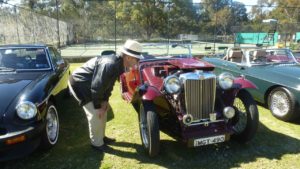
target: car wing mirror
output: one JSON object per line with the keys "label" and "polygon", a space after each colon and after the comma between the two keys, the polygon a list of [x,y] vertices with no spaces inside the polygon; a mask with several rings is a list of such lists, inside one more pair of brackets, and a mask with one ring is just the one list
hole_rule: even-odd
{"label": "car wing mirror", "polygon": [[57,64],[56,68],[57,70],[61,70],[65,68],[65,64],[64,60],[60,60],[56,62],[56,66]]}
{"label": "car wing mirror", "polygon": [[245,70],[246,66],[245,64],[237,64],[237,68],[238,66],[240,70]]}

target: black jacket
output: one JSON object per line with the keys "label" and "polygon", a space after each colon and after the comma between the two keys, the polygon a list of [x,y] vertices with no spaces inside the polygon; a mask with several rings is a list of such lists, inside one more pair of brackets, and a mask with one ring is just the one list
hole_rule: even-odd
{"label": "black jacket", "polygon": [[108,101],[109,98],[113,89],[114,84],[117,79],[124,71],[123,63],[123,59],[116,55],[102,55],[104,56],[99,56],[91,59],[84,64],[80,67],[73,71],[72,75],[70,77],[70,83],[76,95],[80,100],[79,104],[82,106],[91,101],[93,102],[95,109],[101,108],[101,102]]}

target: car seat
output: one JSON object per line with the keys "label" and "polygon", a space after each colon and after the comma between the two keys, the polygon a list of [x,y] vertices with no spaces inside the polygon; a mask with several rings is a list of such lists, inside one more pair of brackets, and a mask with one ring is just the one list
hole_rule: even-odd
{"label": "car seat", "polygon": [[258,59],[259,61],[260,62],[266,62],[267,60],[266,54],[267,56],[266,50],[259,49],[261,50],[255,50],[253,53],[253,60],[255,63]]}
{"label": "car seat", "polygon": [[47,58],[45,54],[44,53],[40,53],[36,55],[36,68],[49,68],[49,66]]}
{"label": "car seat", "polygon": [[2,58],[2,66],[10,68],[14,68],[15,70],[17,61],[17,55],[15,54],[5,54],[7,55],[3,55]]}
{"label": "car seat", "polygon": [[229,57],[229,61],[239,63],[241,63],[243,55],[242,56],[242,51],[240,50],[232,50],[229,52],[228,59]]}
{"label": "car seat", "polygon": [[101,56],[106,55],[110,55],[115,54],[115,51],[113,50],[105,50],[101,52]]}

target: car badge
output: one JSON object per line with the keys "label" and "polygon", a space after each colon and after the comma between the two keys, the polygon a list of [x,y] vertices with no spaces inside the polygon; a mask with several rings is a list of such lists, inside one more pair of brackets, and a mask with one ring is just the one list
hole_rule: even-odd
{"label": "car badge", "polygon": [[208,114],[210,115],[210,121],[215,122],[216,120],[216,113],[212,113]]}
{"label": "car badge", "polygon": [[206,79],[205,78],[203,75],[199,75],[199,79],[202,80]]}

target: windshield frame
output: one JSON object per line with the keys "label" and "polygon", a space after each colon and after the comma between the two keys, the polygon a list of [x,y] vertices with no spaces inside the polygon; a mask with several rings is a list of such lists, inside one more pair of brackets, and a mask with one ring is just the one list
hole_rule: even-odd
{"label": "windshield frame", "polygon": [[[268,48],[250,47],[241,47],[237,48],[235,47],[231,47],[233,48],[228,48],[228,49],[225,54],[225,56],[229,56],[229,54],[230,50],[234,50],[241,51],[242,53],[242,57],[241,62],[231,62],[243,66],[249,66],[247,67],[256,66],[266,65],[281,64],[300,64],[295,57],[290,49],[286,48]],[[260,62],[255,63],[252,61],[251,60],[253,56],[253,55],[249,54],[252,52],[257,51],[260,50],[264,50],[265,52],[278,51],[284,51],[289,55],[286,57],[289,57],[290,61],[284,62],[286,61],[276,62]]]}
{"label": "windshield frame", "polygon": [[[146,55],[155,57],[150,59],[167,59],[186,58],[192,58],[191,44],[185,43],[150,43],[147,43],[143,44],[143,53],[144,59]],[[172,48],[177,48],[175,47],[180,47],[183,49],[185,48],[187,52],[188,53],[184,53],[185,51],[181,53],[175,54],[170,53]],[[145,49],[152,50],[152,48],[158,50],[160,49],[164,52],[158,53],[160,54],[150,53]],[[151,49],[149,48],[146,47],[151,47]],[[148,52],[144,52],[145,50]],[[147,58],[146,60],[148,60]]]}
{"label": "windshield frame", "polygon": [[[46,57],[47,61],[47,62],[49,66],[48,68],[42,68],[28,69],[12,68],[13,69],[16,71],[20,72],[21,71],[43,71],[52,70],[52,63],[49,57],[49,56],[48,52],[45,47],[36,47],[38,46],[29,47],[25,46],[27,47],[17,46],[19,47],[0,47],[0,50],[7,50],[11,49],[13,50],[32,49],[42,49]],[[2,56],[1,51],[0,53],[0,62],[1,64]],[[9,66],[8,68],[10,68]]]}

